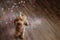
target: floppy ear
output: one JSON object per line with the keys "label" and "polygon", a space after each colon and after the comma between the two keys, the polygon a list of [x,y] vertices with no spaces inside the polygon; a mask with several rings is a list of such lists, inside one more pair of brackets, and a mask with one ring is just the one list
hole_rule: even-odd
{"label": "floppy ear", "polygon": [[25,21],[24,24],[26,26],[28,26],[28,22]]}

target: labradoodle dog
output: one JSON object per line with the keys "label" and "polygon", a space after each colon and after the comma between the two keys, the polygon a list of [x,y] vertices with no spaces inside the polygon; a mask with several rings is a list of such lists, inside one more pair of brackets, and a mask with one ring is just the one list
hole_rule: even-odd
{"label": "labradoodle dog", "polygon": [[23,39],[24,37],[24,32],[23,34],[24,30],[24,27],[27,26],[28,26],[28,22],[25,15],[23,15],[16,17],[16,19],[14,20],[14,24],[16,27],[16,31],[15,29],[16,33],[15,31],[15,37],[18,38]]}

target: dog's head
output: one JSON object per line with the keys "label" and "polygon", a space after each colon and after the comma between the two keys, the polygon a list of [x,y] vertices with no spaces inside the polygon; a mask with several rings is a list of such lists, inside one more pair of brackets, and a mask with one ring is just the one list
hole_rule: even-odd
{"label": "dog's head", "polygon": [[17,27],[18,26],[26,25],[27,27],[28,23],[25,15],[23,15],[21,16],[16,17],[15,21],[14,19],[14,23]]}

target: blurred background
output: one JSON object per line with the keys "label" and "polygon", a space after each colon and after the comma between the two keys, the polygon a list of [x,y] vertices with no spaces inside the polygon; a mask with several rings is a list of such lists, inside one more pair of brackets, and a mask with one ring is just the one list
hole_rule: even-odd
{"label": "blurred background", "polygon": [[25,27],[24,32],[25,36],[24,34],[24,40],[60,40],[60,0],[0,0],[0,40],[15,40],[14,36],[15,30],[15,26],[13,22],[17,15],[18,17],[20,12],[21,13],[22,13],[26,15],[27,17],[28,23],[29,21],[29,26],[27,27]]}

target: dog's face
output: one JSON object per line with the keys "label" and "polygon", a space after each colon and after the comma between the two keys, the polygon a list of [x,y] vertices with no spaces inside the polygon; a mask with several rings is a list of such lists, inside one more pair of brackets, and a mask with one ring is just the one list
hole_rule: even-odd
{"label": "dog's face", "polygon": [[26,20],[26,16],[25,15],[21,15],[23,16],[18,17],[14,20],[14,24],[17,26],[21,26],[26,25],[27,27],[28,24]]}

